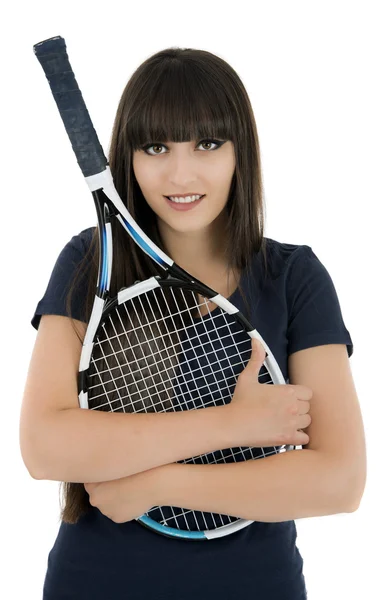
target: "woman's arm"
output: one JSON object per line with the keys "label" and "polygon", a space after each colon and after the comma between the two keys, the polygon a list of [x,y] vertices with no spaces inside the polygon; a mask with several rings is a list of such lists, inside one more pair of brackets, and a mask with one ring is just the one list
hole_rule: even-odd
{"label": "woman's arm", "polygon": [[200,454],[210,452],[230,446],[231,438],[226,427],[222,427],[223,407],[210,407],[205,409],[170,413],[116,413],[87,410],[76,408],[60,411],[46,416],[41,422],[41,427],[46,430],[40,441],[36,440],[34,453],[35,467],[31,466],[30,474],[37,479],[78,482],[99,482],[117,479]]}
{"label": "woman's arm", "polygon": [[158,487],[156,494],[159,505],[177,506],[189,509],[230,515],[256,521],[276,522],[356,511],[363,491],[350,485],[350,478],[338,461],[313,450],[304,449],[270,456],[262,459],[236,463],[213,465],[167,465],[161,468],[161,472],[155,474]]}
{"label": "woman's arm", "polygon": [[338,461],[313,450],[305,449],[275,455],[262,459],[238,463],[202,465],[184,464],[172,464],[162,466],[118,480],[99,483],[86,483],[85,487],[90,496],[90,503],[115,522],[120,523],[129,521],[148,511],[153,506],[175,506],[198,511],[230,515],[256,521],[277,522],[349,512],[357,509],[363,492],[361,486],[351,485],[351,473]]}
{"label": "woman's arm", "polygon": [[[99,482],[117,479],[162,465],[230,446],[233,437],[230,425],[223,423],[223,406],[197,410],[166,413],[115,413],[80,409],[78,402],[77,378],[81,349],[81,344],[74,331],[70,319],[57,315],[43,315],[40,324],[29,367],[24,393],[20,423],[20,443],[23,460],[31,476],[37,479],[78,482]],[[86,325],[76,320],[80,329],[85,329]]]}

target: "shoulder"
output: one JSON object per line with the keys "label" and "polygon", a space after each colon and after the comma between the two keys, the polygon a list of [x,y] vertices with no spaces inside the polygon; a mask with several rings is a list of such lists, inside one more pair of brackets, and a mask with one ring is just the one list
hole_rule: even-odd
{"label": "shoulder", "polygon": [[66,305],[68,293],[74,283],[71,312],[73,318],[83,321],[86,321],[82,311],[87,293],[91,262],[87,259],[83,262],[90,247],[96,227],[90,227],[81,231],[66,242],[57,258],[49,279],[44,295],[38,303],[31,322],[37,330],[42,314],[53,314],[69,316]]}
{"label": "shoulder", "polygon": [[[63,267],[63,266],[68,264],[69,268],[73,265],[74,267],[85,259],[86,259],[88,252],[92,253],[93,249],[92,244],[96,227],[89,227],[72,236],[64,245],[57,259],[56,265]],[[87,257],[91,259],[91,254]]]}
{"label": "shoulder", "polygon": [[[310,246],[303,244],[296,244],[278,241],[271,238],[265,237],[264,242],[266,261],[266,269],[267,279],[275,280],[288,274],[291,269],[297,262],[302,264],[311,253],[312,255],[312,250]],[[256,253],[252,267],[264,274],[264,255],[262,250]]]}
{"label": "shoulder", "polygon": [[96,226],[87,228],[72,236],[72,237],[66,245],[65,248],[69,247],[69,249],[78,252],[84,256],[88,251],[90,249],[94,234],[96,230]]}
{"label": "shoulder", "polygon": [[92,245],[94,234],[96,227],[89,227],[72,236],[64,245],[58,256],[53,270],[52,277],[59,279],[63,278],[69,281],[82,265],[83,273],[90,268],[94,248]]}

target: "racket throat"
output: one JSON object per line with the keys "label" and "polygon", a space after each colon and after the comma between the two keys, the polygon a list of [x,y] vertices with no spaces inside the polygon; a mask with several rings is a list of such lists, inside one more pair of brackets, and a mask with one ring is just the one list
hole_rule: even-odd
{"label": "racket throat", "polygon": [[217,292],[200,281],[188,273],[183,269],[175,263],[168,269],[169,274],[176,278],[195,284],[199,290],[202,294],[208,297],[213,297],[217,295]]}

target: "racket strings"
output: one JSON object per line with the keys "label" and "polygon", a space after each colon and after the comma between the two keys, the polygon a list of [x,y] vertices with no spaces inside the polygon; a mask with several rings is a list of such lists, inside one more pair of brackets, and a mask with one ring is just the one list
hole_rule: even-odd
{"label": "racket strings", "polygon": [[[127,376],[131,377],[135,376],[139,372],[129,370],[128,373],[121,373],[121,375],[115,376],[112,374],[115,369],[111,371],[112,378],[111,381],[114,382],[122,380],[121,379],[123,375],[124,379]],[[192,374],[192,378],[194,382],[201,382],[203,379],[202,369],[199,368],[194,370]],[[224,369],[223,369],[218,361],[214,361],[216,362],[210,363],[211,368],[215,365],[214,375],[218,375],[220,373],[224,373]],[[239,367],[243,364],[240,360],[239,361],[230,363],[230,368]],[[260,380],[265,378],[269,380],[269,374],[266,372],[261,372],[259,378]],[[104,393],[100,394],[93,394],[93,399],[96,400],[104,397]],[[236,379],[235,372],[234,374],[225,377],[226,381],[232,378]],[[94,389],[98,388],[98,384],[90,387],[89,390],[92,393]],[[100,371],[100,375],[108,374],[110,370],[106,370]],[[126,388],[124,386],[120,387],[116,386],[118,390]],[[268,381],[259,381],[262,383],[271,383]],[[199,373],[199,377],[195,375],[196,371],[200,372]],[[164,382],[169,382],[168,376]],[[198,389],[202,388],[199,384]],[[100,408],[103,404],[98,407]]]}
{"label": "racket strings", "polygon": [[[106,336],[102,343],[111,343],[114,339],[119,339],[123,336],[130,334],[130,330],[126,330],[116,336]],[[101,358],[103,360],[124,352],[124,347],[122,342],[119,350],[111,352],[113,354],[106,354]],[[137,372],[132,367],[136,367],[139,361],[136,357],[133,362],[126,362],[126,364],[133,373],[133,374]],[[93,362],[96,369],[100,374],[104,374],[105,370],[99,366],[98,359],[95,358]],[[225,346],[231,338],[231,334],[219,336],[218,340],[222,343],[226,340]],[[165,344],[165,350],[169,351],[171,349],[175,351],[181,345],[178,343],[171,346]],[[153,358],[157,367],[159,361],[155,359],[156,355],[152,350],[151,355],[145,355],[145,359]],[[195,340],[199,340],[199,335],[192,338],[188,336],[188,341],[191,342]],[[153,340],[154,343],[164,338],[162,334]],[[239,341],[237,345],[244,344],[247,346],[247,340]],[[178,333],[185,332],[184,328],[176,332]],[[96,343],[101,344],[101,340],[97,340]],[[131,332],[136,336],[136,330]],[[118,310],[118,319],[121,318]],[[251,352],[250,351],[247,347],[247,352]],[[152,346],[153,342],[149,345]],[[213,319],[216,317],[210,317]],[[195,323],[194,327],[196,327]]]}
{"label": "racket strings", "polygon": [[[95,342],[99,344],[108,342],[109,343],[116,339],[119,343],[119,350],[110,354],[105,352],[102,359],[108,358],[116,353],[119,354],[123,353],[124,347],[121,337],[125,335],[128,339],[129,329],[124,327],[122,333],[115,332],[111,337],[107,333],[102,341]],[[151,321],[147,323],[147,327],[151,327],[155,324],[159,329],[159,335],[153,337],[149,342],[150,347],[155,343],[163,339],[164,337],[159,326],[159,321],[164,322],[164,319]],[[218,327],[214,327],[214,330],[217,335],[215,342],[220,341],[222,348],[227,346],[229,339],[233,339],[231,331],[226,335],[218,335]],[[180,347],[180,340],[170,346],[164,341],[164,347],[166,351]],[[145,325],[130,328],[132,332],[138,339],[138,333],[144,329]],[[187,340],[192,343],[196,339],[199,345],[202,341],[197,331],[197,335],[192,338],[187,335]],[[132,370],[134,375],[137,371],[131,368],[138,363],[137,357],[133,362],[126,361],[127,366]],[[104,375],[104,370],[98,364],[98,360],[94,358],[94,364],[97,371]],[[144,358],[147,359],[152,358],[158,367],[158,360],[152,350],[151,355],[145,355]],[[187,331],[186,327],[175,329],[178,335]],[[221,314],[217,317],[210,315],[210,319],[214,320],[221,319]],[[197,325],[204,327],[203,323],[193,323],[195,329]],[[121,320],[120,311],[116,310],[117,318]],[[232,325],[225,320],[224,327]],[[247,346],[247,339],[240,341]],[[203,332],[209,334],[206,330]],[[251,351],[247,349],[248,353]],[[238,355],[242,354],[237,352]]]}
{"label": "racket strings", "polygon": [[[104,335],[100,335],[95,345],[92,361],[94,369],[89,372],[97,376],[94,382],[89,381],[90,403],[93,407],[112,409],[112,395],[107,392],[114,391],[118,400],[124,395],[132,403],[148,398],[149,405],[158,404],[157,410],[161,410],[161,393],[164,389],[169,398],[177,389],[177,383],[182,383],[181,390],[185,394],[187,384],[187,395],[194,397],[197,387],[197,409],[205,386],[212,397],[218,388],[222,391],[231,389],[230,377],[234,380],[249,358],[250,354],[250,338],[239,329],[235,320],[228,323],[225,316],[213,317],[210,312],[208,326],[213,325],[211,333],[202,321],[195,322],[187,304],[185,312],[177,310],[174,316],[181,316],[181,326],[174,331],[168,325],[166,317],[159,319],[149,319],[142,302],[144,320],[141,319],[139,307],[132,306],[131,311],[127,303],[116,308],[116,314],[109,316],[111,334],[107,328],[107,324],[103,324]],[[231,329],[233,323],[241,335],[241,340],[237,342]],[[152,293],[160,310],[160,314],[163,312],[154,289]],[[129,408],[133,411],[142,410],[146,407],[138,405]],[[225,334],[221,333],[222,327],[215,324],[224,321]],[[129,402],[117,405],[117,409],[126,408]],[[123,310],[126,314],[127,328],[123,323]],[[178,347],[184,360],[179,364]],[[189,334],[188,321],[192,326],[193,335]],[[141,393],[137,397],[134,393],[134,387]],[[133,385],[133,393],[128,389],[131,381]],[[176,401],[176,408],[180,408],[183,404]],[[121,323],[121,332],[115,322]],[[146,300],[150,304],[148,293]],[[215,384],[211,390],[210,383]],[[220,394],[222,400],[226,395]],[[174,290],[170,289],[172,296]],[[188,358],[190,353],[192,360]]]}
{"label": "racket strings", "polygon": [[[169,316],[175,324],[178,317],[179,319],[181,315],[185,317],[185,313],[190,310],[187,304],[184,313],[182,308],[178,307],[177,311],[163,312],[160,304],[158,304],[158,298],[154,289],[152,292],[156,303],[154,308],[151,301],[150,294],[144,294],[150,310],[150,312],[147,317],[147,324],[150,326],[157,325],[160,323],[166,323]],[[197,317],[199,318],[203,316],[200,311],[201,307],[204,306],[209,309],[209,301],[205,299],[205,301],[197,302],[197,306],[192,308],[196,308],[198,312]],[[134,332],[141,331],[144,327],[144,323],[141,321],[139,312],[135,312],[135,318],[139,320],[139,326],[134,325]],[[180,326],[175,326],[175,331],[179,332],[187,329],[185,324],[181,329]],[[143,310],[145,308],[143,304],[141,301],[140,305]],[[158,316],[156,316],[156,304],[158,308]],[[140,296],[135,299],[140,302]],[[146,311],[142,310],[144,315],[147,315]],[[193,298],[197,298],[192,291]],[[173,293],[172,288],[170,293]],[[210,310],[208,315],[211,315]]]}
{"label": "racket strings", "polygon": [[[214,399],[208,402],[203,401],[202,406],[206,407],[212,404],[220,405],[221,403],[226,404],[226,402],[220,402],[232,398],[228,395],[221,395],[218,400]],[[229,386],[224,387],[220,384],[219,391],[225,391],[230,392],[232,386],[236,381],[237,378],[234,374],[227,377],[227,381],[231,382]],[[132,399],[128,402],[123,404],[122,408],[128,408],[132,405],[133,409],[125,412],[142,412],[142,408],[134,406],[136,404]],[[185,407],[189,407],[189,403],[190,399],[182,401],[184,402],[177,401],[175,405],[176,409]],[[156,397],[153,402],[153,406],[157,409],[160,404],[157,392],[148,395]],[[102,401],[99,404],[98,408],[102,410],[110,407],[111,403]],[[106,398],[104,393],[92,397],[95,401],[100,398]],[[207,387],[199,384],[197,387],[199,392],[200,392]],[[182,391],[182,396],[190,396],[191,392],[189,391]],[[126,386],[117,387],[117,391],[125,391]],[[202,377],[194,378],[194,382],[202,382]],[[174,390],[173,386],[169,386],[164,389]],[[260,375],[259,379],[266,376],[268,375]],[[216,370],[215,375],[222,371]],[[265,384],[269,384],[268,380]],[[234,363],[237,365],[240,363]],[[158,409],[156,412],[160,412]]]}
{"label": "racket strings", "polygon": [[[161,325],[148,318],[138,297],[131,301],[132,305],[130,312],[126,303],[117,308],[114,314],[110,314],[108,323],[103,324],[103,331],[96,345],[97,354],[98,358],[92,357],[97,377],[96,381],[101,384],[101,388],[109,406],[107,410],[115,410],[111,400],[117,398],[120,402],[116,409],[125,409],[120,392],[121,386],[117,384],[119,378],[112,375],[118,368],[125,392],[125,396],[131,400],[129,413],[137,409],[131,404],[143,400],[139,410],[156,409],[153,405],[151,390],[155,388],[155,392],[159,397],[159,405],[169,398],[169,394],[164,383],[164,372],[168,380],[172,380],[174,373],[169,370],[177,366],[177,357],[176,348],[179,344],[177,339],[173,342],[172,337],[175,332],[169,332],[168,321],[162,318],[160,323],[164,323],[165,335],[169,334],[171,345],[163,344],[164,337],[161,332]],[[91,399],[92,404],[97,408],[105,409],[103,405],[96,405],[99,394],[95,392]],[[107,367],[105,371],[98,368],[98,360],[102,360]],[[163,368],[152,357],[159,353]],[[131,382],[126,381],[125,374],[130,376]],[[119,329],[121,329],[125,338],[121,339]],[[125,373],[123,367],[127,367],[129,372]],[[114,390],[117,396],[110,394]],[[130,367],[138,364],[138,368]],[[150,382],[146,383],[149,375]],[[114,344],[119,350],[114,349]],[[147,345],[148,351],[144,352]],[[167,369],[167,359],[169,363]]]}
{"label": "racket strings", "polygon": [[[251,355],[251,339],[233,317],[222,310],[211,311],[207,300],[191,291],[178,288],[157,288],[127,300],[110,311],[101,325],[93,347],[88,374],[88,397],[89,407],[101,410],[132,412],[160,412],[176,410],[189,410],[225,404],[231,401],[239,374],[245,367]],[[161,524],[186,530],[208,530],[237,521],[236,517],[167,506],[153,508],[146,514]],[[261,458],[277,452],[279,448],[256,448],[252,447],[217,450],[178,462],[190,464],[216,464]],[[267,369],[263,364],[259,377],[262,383],[273,383]],[[206,314],[202,314],[202,307],[206,308]]]}

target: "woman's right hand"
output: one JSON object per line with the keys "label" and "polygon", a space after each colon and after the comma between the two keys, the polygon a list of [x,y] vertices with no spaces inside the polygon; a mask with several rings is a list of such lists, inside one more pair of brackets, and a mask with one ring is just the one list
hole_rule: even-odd
{"label": "woman's right hand", "polygon": [[239,375],[232,400],[223,407],[228,421],[228,425],[234,433],[235,445],[240,446],[266,447],[286,444],[299,445],[306,445],[309,441],[309,436],[301,430],[309,426],[311,419],[309,413],[310,403],[313,393],[311,389],[303,385],[281,384],[259,384],[258,379],[259,372],[267,354],[258,339],[252,339],[252,350],[251,357],[243,371]]}

